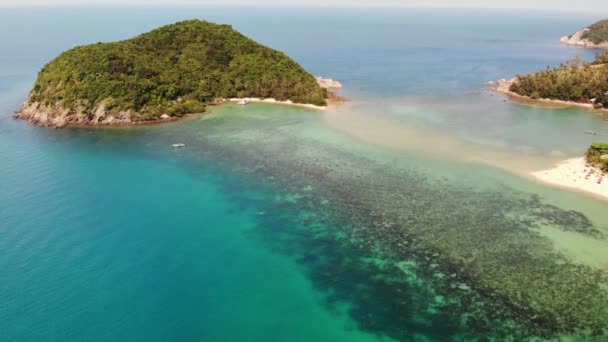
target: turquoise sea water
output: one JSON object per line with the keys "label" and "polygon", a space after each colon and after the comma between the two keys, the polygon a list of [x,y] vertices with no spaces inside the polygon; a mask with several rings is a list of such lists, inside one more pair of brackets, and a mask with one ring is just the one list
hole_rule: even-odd
{"label": "turquoise sea water", "polygon": [[[532,183],[503,170],[580,154],[593,139],[580,132],[589,129],[600,131],[607,125],[601,116],[580,110],[534,108],[503,102],[503,98],[482,92],[484,82],[557,64],[577,55],[590,59],[595,51],[560,46],[555,39],[599,18],[593,16],[483,11],[295,9],[196,7],[155,7],[147,8],[75,8],[12,10],[0,13],[0,269],[0,341],[168,341],[345,341],[390,340],[419,341],[550,338],[601,339],[608,322],[608,205],[590,198]],[[215,107],[208,114],[162,126],[129,128],[49,130],[11,119],[43,63],[72,45],[126,38],[165,23],[195,17],[231,24],[250,37],[288,53],[314,73],[343,81],[349,104],[331,113],[260,104]],[[471,157],[492,158],[492,168],[472,161]],[[187,144],[183,150],[170,147],[178,142]],[[438,155],[434,143],[443,145]]]}

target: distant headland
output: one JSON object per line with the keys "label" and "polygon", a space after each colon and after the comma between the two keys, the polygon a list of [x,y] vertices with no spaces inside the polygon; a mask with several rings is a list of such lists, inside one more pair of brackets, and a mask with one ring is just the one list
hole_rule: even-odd
{"label": "distant headland", "polygon": [[[554,106],[576,106],[608,114],[608,51],[597,55],[595,60],[591,62],[585,62],[579,58],[575,58],[556,67],[525,75],[518,75],[511,79],[503,79],[496,82],[488,82],[492,91],[506,94],[512,99],[525,104],[533,104],[537,103]],[[605,175],[608,170],[608,145],[604,143],[594,143],[588,150],[585,157],[575,158],[562,161],[550,169],[531,172],[532,177],[541,181],[558,187],[571,189],[591,194],[603,200],[608,200],[608,188],[604,179]],[[562,42],[587,47],[608,47],[608,20],[593,25],[569,37],[562,38]],[[587,131],[582,133],[597,135],[596,131]]]}
{"label": "distant headland", "polygon": [[562,64],[558,67],[545,69],[539,72],[526,75],[518,75],[514,78],[508,80],[504,79],[496,82],[489,82],[492,90],[509,95],[512,99],[525,101],[568,106],[576,106],[608,113],[608,51],[598,55],[594,61],[586,63],[577,58]]}
{"label": "distant headland", "polygon": [[199,20],[189,20],[162,27],[130,39],[117,42],[95,44],[77,47],[64,52],[42,68],[26,101],[14,117],[49,127],[62,127],[70,125],[125,125],[171,121],[188,114],[204,112],[207,105],[222,103],[231,98],[249,98],[262,100],[266,102],[305,105],[314,108],[326,108],[329,96],[327,89],[341,87],[339,82],[314,76],[285,54],[259,44],[241,34],[227,25],[221,25]]}
{"label": "distant headland", "polygon": [[564,44],[573,45],[589,48],[608,48],[608,20],[602,20],[571,35],[567,36],[561,38],[560,42]]}

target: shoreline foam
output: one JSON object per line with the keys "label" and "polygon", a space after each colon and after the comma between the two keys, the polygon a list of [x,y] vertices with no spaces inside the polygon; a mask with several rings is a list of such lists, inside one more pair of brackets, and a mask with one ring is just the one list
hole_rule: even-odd
{"label": "shoreline foam", "polygon": [[[572,190],[590,195],[602,200],[608,201],[608,177],[604,178],[606,175],[600,169],[588,165],[584,157],[563,160],[557,163],[553,168],[549,169],[531,172],[530,175],[535,179],[543,183],[564,189]],[[603,179],[602,184],[598,184],[599,179]]]}

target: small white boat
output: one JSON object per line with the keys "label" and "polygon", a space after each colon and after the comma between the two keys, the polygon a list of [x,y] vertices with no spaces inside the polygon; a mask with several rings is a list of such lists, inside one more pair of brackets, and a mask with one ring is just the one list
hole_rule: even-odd
{"label": "small white boat", "polygon": [[239,101],[236,103],[239,105],[245,105],[249,104],[249,100],[245,99],[243,99]]}
{"label": "small white boat", "polygon": [[175,148],[180,148],[185,147],[185,144],[181,143],[175,143],[177,144],[173,144],[171,145]]}
{"label": "small white boat", "polygon": [[593,135],[597,135],[597,133],[592,131],[586,131],[583,133]]}

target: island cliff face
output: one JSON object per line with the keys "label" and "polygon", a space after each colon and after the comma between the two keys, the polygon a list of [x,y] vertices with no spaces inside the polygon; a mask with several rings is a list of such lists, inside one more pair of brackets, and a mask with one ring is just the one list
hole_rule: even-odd
{"label": "island cliff face", "polygon": [[592,25],[577,32],[570,36],[562,37],[560,40],[561,43],[566,44],[579,46],[589,48],[608,48],[608,20],[603,20]]}
{"label": "island cliff face", "polygon": [[128,40],[110,43],[100,43],[74,48],[63,53],[45,66],[40,72],[28,98],[14,117],[50,127],[63,127],[67,125],[118,125],[170,121],[189,113],[199,113],[204,111],[206,105],[218,102],[222,99],[239,97],[272,98],[280,101],[327,106],[327,90],[320,86],[315,78],[294,61],[282,53],[261,45],[242,35],[227,25],[220,25],[198,20],[190,20],[162,27]]}
{"label": "island cliff face", "polygon": [[[61,104],[57,103],[53,105],[39,102],[31,102],[28,100],[23,105],[18,112],[14,114],[14,118],[27,120],[33,123],[44,126],[58,128],[70,125],[127,125],[136,123],[141,121],[132,119],[133,114],[130,110],[120,112],[107,110],[103,104],[100,104],[91,109],[83,107],[71,108],[64,108]],[[166,115],[158,120],[171,120],[170,116]],[[151,122],[151,120],[140,122]]]}

